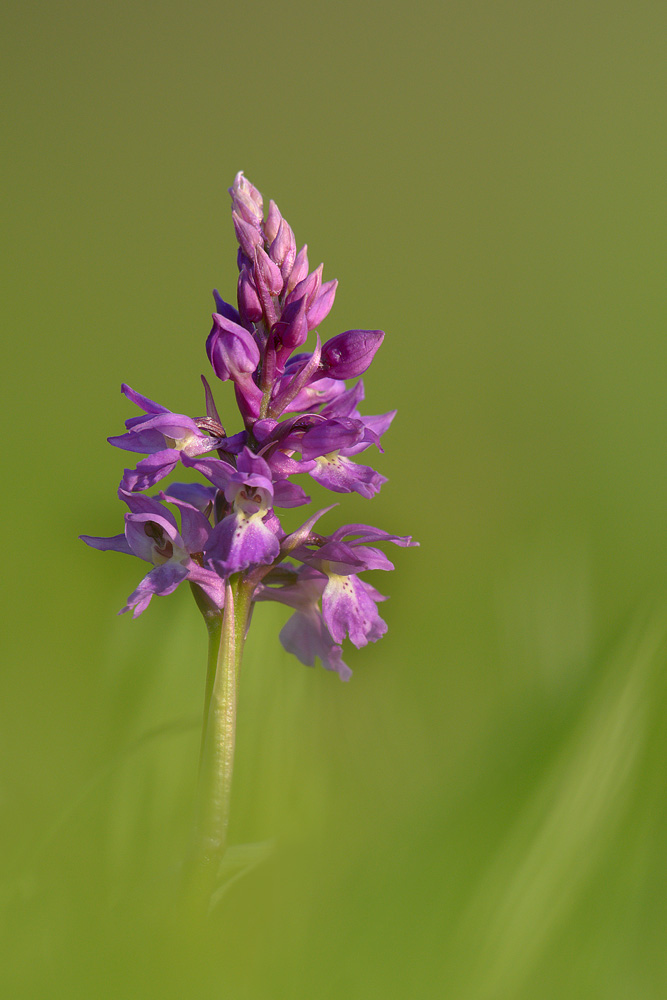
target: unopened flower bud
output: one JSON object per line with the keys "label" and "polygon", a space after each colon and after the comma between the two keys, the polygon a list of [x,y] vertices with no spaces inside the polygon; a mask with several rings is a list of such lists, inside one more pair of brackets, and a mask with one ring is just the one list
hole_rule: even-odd
{"label": "unopened flower bud", "polygon": [[273,330],[277,350],[283,359],[283,364],[292,352],[305,343],[309,330],[307,321],[305,300],[302,299],[285,307],[280,320],[274,325]]}
{"label": "unopened flower bud", "polygon": [[237,291],[239,311],[244,320],[251,323],[259,321],[262,317],[262,308],[252,276],[249,269],[245,268],[240,272]]}
{"label": "unopened flower bud", "polygon": [[305,244],[297,254],[290,274],[286,284],[286,290],[288,294],[295,288],[297,284],[307,276],[309,266],[307,254],[307,245]]}
{"label": "unopened flower bud", "polygon": [[339,334],[325,343],[322,348],[319,370],[324,375],[330,378],[341,380],[355,377],[364,373],[370,365],[384,338],[384,331],[376,331],[352,330]]}
{"label": "unopened flower bud", "polygon": [[263,218],[263,201],[260,192],[244,177],[243,172],[238,172],[229,191],[232,198],[232,209],[241,219],[259,229]]}
{"label": "unopened flower bud", "polygon": [[287,304],[305,297],[307,308],[312,305],[321,288],[322,280],[323,264],[320,264],[316,270],[309,274],[295,286],[286,299]]}
{"label": "unopened flower bud", "polygon": [[335,297],[338,281],[335,279],[323,284],[314,298],[307,311],[308,330],[313,330],[324,320],[332,308]]}
{"label": "unopened flower bud", "polygon": [[237,239],[241,249],[245,256],[252,260],[257,247],[261,247],[263,243],[263,237],[260,231],[251,224],[246,221],[233,211],[232,216]]}
{"label": "unopened flower bud", "polygon": [[255,259],[254,276],[256,287],[260,293],[260,284],[271,295],[278,295],[282,291],[283,283],[280,268],[270,258],[261,247],[256,250]]}
{"label": "unopened flower bud", "polygon": [[282,218],[275,238],[271,244],[269,251],[269,256],[280,268],[283,279],[288,278],[292,270],[296,256],[296,244],[293,232],[288,223]]}
{"label": "unopened flower bud", "polygon": [[243,376],[255,371],[259,362],[259,350],[250,333],[242,327],[219,314],[213,314],[213,327],[206,343],[207,354],[217,376],[223,381],[230,379],[236,381]]}
{"label": "unopened flower bud", "polygon": [[268,243],[272,243],[276,237],[282,220],[282,216],[275,202],[272,199],[269,204],[269,208],[264,226],[264,231],[265,237]]}

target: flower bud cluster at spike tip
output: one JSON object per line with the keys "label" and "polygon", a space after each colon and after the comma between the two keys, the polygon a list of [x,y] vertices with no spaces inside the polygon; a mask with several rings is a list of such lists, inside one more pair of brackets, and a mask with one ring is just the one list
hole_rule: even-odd
{"label": "flower bud cluster at spike tip", "polygon": [[[232,577],[243,580],[254,602],[273,600],[288,606],[293,613],[279,635],[283,646],[307,665],[319,662],[346,681],[352,673],[343,660],[342,644],[347,638],[358,648],[378,639],[388,630],[376,607],[385,599],[360,573],[394,568],[378,544],[412,546],[418,543],[364,524],[351,524],[322,535],[319,522],[336,504],[321,509],[289,533],[275,510],[310,504],[310,497],[294,477],[303,474],[335,494],[352,493],[371,499],[386,480],[379,472],[355,459],[371,445],[382,452],[381,439],[396,414],[362,415],[358,408],[365,396],[362,380],[349,387],[344,382],[366,373],[385,336],[380,330],[349,330],[322,341],[318,328],[332,310],[338,281],[323,281],[323,264],[310,271],[306,244],[298,249],[295,234],[272,199],[265,213],[262,194],[239,171],[230,189],[233,227],[238,241],[236,307],[214,291],[215,309],[205,351],[216,378],[233,384],[242,427],[230,436],[221,424],[210,383],[203,374],[206,416],[192,417],[174,412],[123,384],[122,393],[143,412],[126,420],[126,433],[108,438],[114,446],[144,456],[122,476],[119,495],[128,508],[124,533],[110,537],[80,536],[91,547],[134,555],[152,566],[121,610],[141,614],[155,595],[167,595],[186,579],[196,592],[199,608],[216,616],[224,613],[226,587]],[[160,482],[180,465],[201,477],[199,482]],[[159,483],[164,488],[155,496],[144,495]]]}

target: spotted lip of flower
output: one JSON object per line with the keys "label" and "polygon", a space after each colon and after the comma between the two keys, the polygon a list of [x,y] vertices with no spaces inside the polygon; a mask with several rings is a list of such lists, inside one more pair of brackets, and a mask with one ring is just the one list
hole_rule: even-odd
{"label": "spotted lip of flower", "polygon": [[291,653],[307,666],[314,666],[315,658],[319,658],[324,668],[336,672],[343,681],[349,680],[352,675],[352,671],[342,658],[342,647],[334,641],[321,614],[316,609],[312,608],[305,612],[296,611],[282,628],[279,638],[286,651]]}
{"label": "spotted lip of flower", "polygon": [[395,536],[366,524],[347,524],[327,537],[312,534],[314,523],[332,507],[319,511],[283,542],[282,553],[302,563],[298,568],[286,562],[268,571],[255,593],[255,600],[266,601],[273,600],[291,607],[294,612],[279,635],[283,646],[305,664],[311,667],[318,656],[325,668],[336,671],[344,681],[350,678],[352,672],[342,659],[341,644],[347,634],[358,648],[379,638],[386,632],[386,625],[378,614],[376,605],[385,599],[373,586],[359,579],[357,573],[373,569],[392,570],[393,566],[384,553],[371,543],[391,542],[402,547],[417,545],[409,536]]}
{"label": "spotted lip of flower", "polygon": [[[276,601],[292,608],[294,612],[280,632],[279,638],[284,648],[306,666],[314,666],[317,657],[324,668],[336,672],[342,680],[347,681],[352,675],[351,668],[342,660],[342,647],[333,640],[318,605],[326,582],[326,576],[317,570],[305,565],[297,569],[288,564],[272,570],[255,592],[255,601]],[[278,582],[281,586],[271,586]]]}
{"label": "spotted lip of flower", "polygon": [[125,533],[107,538],[82,535],[81,539],[95,549],[117,551],[136,556],[154,565],[131,595],[120,614],[132,609],[134,618],[143,612],[154,595],[170,594],[185,578],[198,585],[214,607],[222,608],[224,600],[224,585],[217,574],[203,565],[202,552],[211,530],[210,524],[205,516],[192,505],[172,497],[161,496],[180,509],[182,524],[180,533],[173,514],[159,500],[138,495],[121,489],[118,493],[131,510],[125,517]]}
{"label": "spotted lip of flower", "polygon": [[184,464],[199,471],[222,492],[231,508],[230,512],[213,528],[204,549],[205,560],[224,577],[254,566],[270,564],[279,556],[282,531],[279,521],[273,513],[274,487],[271,470],[265,460],[246,447],[238,456],[236,468],[224,461],[213,459],[198,461],[184,458]]}
{"label": "spotted lip of flower", "polygon": [[332,638],[338,644],[348,635],[353,644],[359,648],[382,637],[388,629],[377,610],[377,603],[387,599],[370,584],[358,578],[360,572],[373,569],[392,570],[393,565],[382,551],[367,543],[391,541],[400,546],[416,545],[409,536],[394,536],[366,525],[348,525],[339,529],[314,550],[304,544],[293,551],[292,557],[323,574],[326,580],[322,595],[322,617]]}
{"label": "spotted lip of flower", "polygon": [[[151,487],[171,472],[180,461],[181,453],[191,456],[201,455],[214,449],[223,442],[225,436],[211,437],[204,433],[196,421],[187,416],[172,412],[123,384],[122,391],[126,397],[146,411],[145,415],[126,420],[127,433],[107,438],[109,443],[125,450],[147,454],[147,458],[140,460],[135,469],[126,469],[120,487],[129,492],[141,491]],[[211,420],[202,420],[203,425],[211,426]]]}
{"label": "spotted lip of flower", "polygon": [[357,649],[380,638],[387,630],[386,624],[378,614],[376,604],[385,599],[376,589],[358,577],[359,572],[371,568],[365,560],[349,546],[340,541],[327,540],[314,554],[303,548],[293,553],[293,557],[302,561],[311,568],[321,573],[325,582],[322,592],[322,616],[330,635],[335,643],[341,644],[347,634]]}

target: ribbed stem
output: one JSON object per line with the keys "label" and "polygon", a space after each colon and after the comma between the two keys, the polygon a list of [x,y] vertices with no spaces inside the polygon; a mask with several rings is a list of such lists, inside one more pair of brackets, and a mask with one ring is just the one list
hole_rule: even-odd
{"label": "ribbed stem", "polygon": [[198,910],[206,912],[212,894],[216,888],[220,864],[225,853],[230,809],[235,745],[238,679],[250,607],[251,588],[238,575],[226,584],[224,613],[217,620],[207,622],[209,633],[209,652],[201,749],[195,842],[192,861],[189,871],[191,895]]}

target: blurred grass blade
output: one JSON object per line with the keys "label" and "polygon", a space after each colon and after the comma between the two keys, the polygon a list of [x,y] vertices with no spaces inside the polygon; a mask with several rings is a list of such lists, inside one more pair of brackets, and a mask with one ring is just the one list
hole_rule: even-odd
{"label": "blurred grass blade", "polygon": [[230,846],[227,850],[221,863],[218,875],[219,885],[212,896],[210,910],[214,909],[231,886],[243,876],[251,871],[272,854],[276,843],[272,839],[268,841]]}
{"label": "blurred grass blade", "polygon": [[479,1000],[517,996],[588,886],[600,865],[604,862],[616,831],[631,805],[633,789],[649,734],[654,683],[664,672],[665,644],[665,616],[639,635],[633,634],[612,660],[596,695],[517,823],[503,848],[481,879],[460,927],[460,954],[464,956],[463,995]]}
{"label": "blurred grass blade", "polygon": [[30,847],[26,857],[15,865],[16,877],[15,881],[27,885],[31,884],[30,871],[53,842],[66,827],[75,820],[79,811],[84,808],[100,785],[136,755],[162,738],[194,731],[200,724],[200,718],[174,720],[152,728],[123,749],[116,752],[113,757],[100,767],[94,773],[64,807],[56,819],[46,830],[36,844]]}

